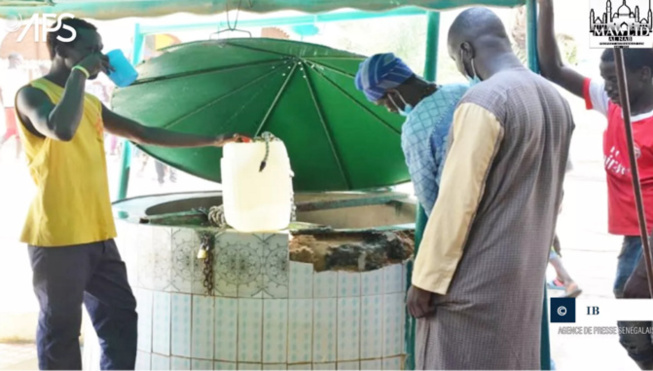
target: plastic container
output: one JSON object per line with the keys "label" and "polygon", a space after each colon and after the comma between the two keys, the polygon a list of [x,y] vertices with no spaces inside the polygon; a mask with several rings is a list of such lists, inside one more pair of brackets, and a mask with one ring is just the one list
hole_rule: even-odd
{"label": "plastic container", "polygon": [[287,228],[291,219],[293,190],[292,185],[292,174],[289,158],[284,144],[280,141],[270,141],[269,146],[269,153],[264,170],[259,171],[261,163],[265,156],[266,146],[265,142],[238,143],[230,143],[224,146],[221,167],[224,213],[227,224],[240,232],[266,232],[282,230]]}
{"label": "plastic container", "polygon": [[111,72],[107,76],[119,87],[125,87],[131,85],[138,77],[138,73],[136,70],[120,49],[110,51],[106,54],[109,59],[109,64],[115,69]]}

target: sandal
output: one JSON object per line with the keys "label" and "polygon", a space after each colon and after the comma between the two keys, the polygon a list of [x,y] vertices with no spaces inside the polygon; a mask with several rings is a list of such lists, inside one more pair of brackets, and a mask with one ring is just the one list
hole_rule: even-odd
{"label": "sandal", "polygon": [[565,290],[565,286],[564,283],[556,278],[557,279],[552,280],[547,282],[547,288],[557,290]]}
{"label": "sandal", "polygon": [[574,283],[573,283],[569,286],[573,286],[571,288],[571,290],[567,291],[563,297],[566,298],[575,298],[579,296],[582,292],[582,290]]}

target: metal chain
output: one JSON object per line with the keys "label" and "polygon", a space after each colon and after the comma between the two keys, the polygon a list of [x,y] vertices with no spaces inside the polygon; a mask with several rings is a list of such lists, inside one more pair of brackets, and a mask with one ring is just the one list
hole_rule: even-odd
{"label": "metal chain", "polygon": [[214,237],[212,233],[202,233],[200,236],[201,247],[197,257],[202,260],[204,264],[203,271],[203,286],[206,290],[206,295],[213,295],[214,284],[213,259],[213,253]]}
{"label": "metal chain", "polygon": [[203,272],[204,278],[203,285],[206,290],[206,294],[210,296],[213,294],[214,283],[213,264],[213,251],[207,251],[207,257],[204,261],[204,267]]}
{"label": "metal chain", "polygon": [[[214,283],[213,276],[213,265],[214,255],[212,249],[214,242],[214,235],[209,233],[201,234],[201,246],[197,256],[198,259],[203,260],[204,265],[203,272],[204,278],[203,285],[206,290],[208,295],[212,295]],[[207,216],[209,223],[213,226],[218,228],[220,233],[224,231],[229,227],[224,214],[224,205],[210,207],[208,211],[202,210]],[[273,140],[277,140],[270,132],[264,132],[260,137],[252,139],[255,141],[265,141],[266,147],[266,152],[259,171],[264,170],[269,154],[269,142]],[[294,200],[294,195],[292,190],[290,194],[291,206],[291,214],[290,218],[291,222],[296,221],[296,206]]]}

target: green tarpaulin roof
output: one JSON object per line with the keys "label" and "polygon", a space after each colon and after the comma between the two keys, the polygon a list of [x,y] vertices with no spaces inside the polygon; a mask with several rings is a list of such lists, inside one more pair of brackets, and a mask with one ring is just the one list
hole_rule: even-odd
{"label": "green tarpaulin roof", "polygon": [[526,0],[0,0],[0,17],[29,16],[36,12],[43,13],[71,13],[77,17],[107,20],[129,17],[149,17],[160,16],[182,12],[198,14],[214,14],[223,12],[228,9],[234,9],[240,2],[242,11],[257,13],[265,13],[286,10],[295,10],[310,13],[317,13],[331,11],[344,8],[350,8],[368,11],[383,11],[408,6],[420,7],[424,9],[439,10],[475,5],[512,7],[525,4]]}

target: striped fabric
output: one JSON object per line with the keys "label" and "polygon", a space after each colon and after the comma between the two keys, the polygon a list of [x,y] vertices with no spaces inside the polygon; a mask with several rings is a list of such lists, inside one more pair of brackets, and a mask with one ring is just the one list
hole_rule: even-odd
{"label": "striped fabric", "polygon": [[[539,370],[543,307],[543,285],[561,197],[562,187],[574,123],[568,103],[548,81],[524,68],[504,70],[468,90],[460,102],[454,116],[453,129],[437,202],[424,233],[412,278],[415,284],[426,269],[433,282],[451,280],[445,295],[434,295],[435,315],[417,320],[416,343],[416,370]],[[468,140],[470,136],[497,124],[502,127],[502,137],[488,136],[486,144]],[[482,193],[463,198],[472,181]],[[486,150],[488,145],[495,147],[490,161]],[[446,259],[435,260],[440,256],[430,252],[442,252]],[[454,275],[449,273],[452,264],[456,265]],[[484,169],[476,166],[482,160]]]}
{"label": "striped fabric", "polygon": [[403,83],[410,78],[414,74],[410,68],[399,58],[392,53],[387,53],[383,54],[377,54],[367,59],[360,64],[355,80],[356,88],[363,92],[369,101],[375,102],[382,98],[388,89],[395,88]]}

